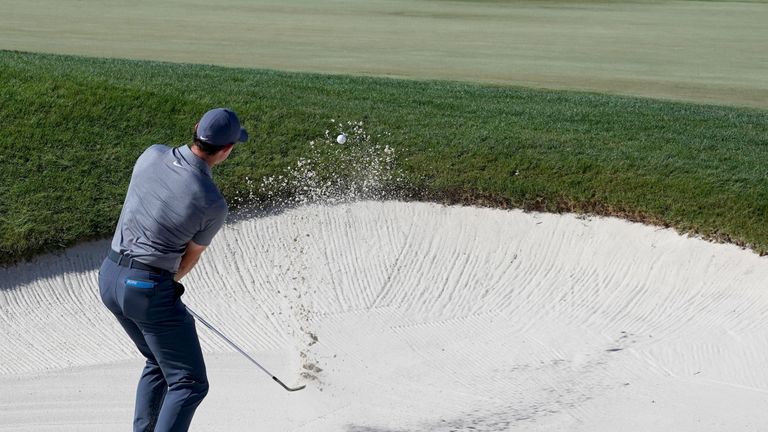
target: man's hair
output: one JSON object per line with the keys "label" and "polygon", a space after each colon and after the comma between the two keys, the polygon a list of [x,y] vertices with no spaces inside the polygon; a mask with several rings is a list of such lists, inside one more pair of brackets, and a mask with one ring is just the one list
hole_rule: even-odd
{"label": "man's hair", "polygon": [[226,146],[219,146],[200,140],[195,131],[193,134],[193,141],[192,145],[197,147],[207,155],[214,155],[226,148]]}

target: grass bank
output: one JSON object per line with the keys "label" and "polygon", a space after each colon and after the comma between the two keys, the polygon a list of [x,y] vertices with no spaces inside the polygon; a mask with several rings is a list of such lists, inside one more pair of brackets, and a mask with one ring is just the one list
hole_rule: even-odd
{"label": "grass bank", "polygon": [[325,75],[34,54],[0,51],[0,262],[5,263],[87,239],[111,235],[135,159],[151,143],[178,145],[188,142],[193,123],[211,106],[232,106],[251,131],[252,143],[241,146],[230,160],[216,171],[216,179],[228,199],[247,192],[245,178],[259,179],[279,174],[305,153],[308,142],[322,134],[331,119],[364,120],[370,134],[390,132],[385,143],[395,148],[409,180],[408,197],[438,201],[480,203],[537,210],[587,212],[655,223],[753,247],[759,253],[768,252],[768,180],[764,161],[768,160],[768,111],[697,105],[585,93],[488,86],[453,82],[428,82]]}

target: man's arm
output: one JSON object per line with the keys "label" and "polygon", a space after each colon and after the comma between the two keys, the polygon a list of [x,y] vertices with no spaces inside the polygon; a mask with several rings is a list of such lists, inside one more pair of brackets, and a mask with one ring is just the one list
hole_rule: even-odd
{"label": "man's arm", "polygon": [[201,255],[207,246],[197,244],[193,241],[190,241],[187,246],[186,250],[181,260],[179,268],[173,279],[178,282],[187,274],[188,274],[197,263]]}

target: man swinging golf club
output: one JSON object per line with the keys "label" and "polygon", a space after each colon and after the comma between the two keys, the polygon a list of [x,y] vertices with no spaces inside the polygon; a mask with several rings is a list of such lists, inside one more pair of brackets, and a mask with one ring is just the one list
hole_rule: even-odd
{"label": "man swinging golf club", "polygon": [[190,272],[225,221],[229,207],[211,177],[211,168],[226,160],[236,143],[246,141],[248,137],[235,112],[220,108],[206,112],[196,126],[192,145],[175,148],[159,145],[150,146],[137,160],[109,252],[100,269],[99,285],[102,301],[114,315],[147,360],[137,388],[133,432],[187,432],[196,409],[209,390],[206,370],[193,318],[179,298],[185,290],[179,281]]}

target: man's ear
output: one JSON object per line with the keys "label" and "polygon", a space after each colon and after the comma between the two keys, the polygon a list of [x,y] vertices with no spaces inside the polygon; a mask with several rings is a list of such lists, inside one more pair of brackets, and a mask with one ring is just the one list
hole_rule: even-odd
{"label": "man's ear", "polygon": [[228,144],[224,146],[223,146],[222,150],[220,150],[217,154],[219,157],[219,161],[223,161],[227,159],[231,153],[233,148],[234,148],[234,144]]}

